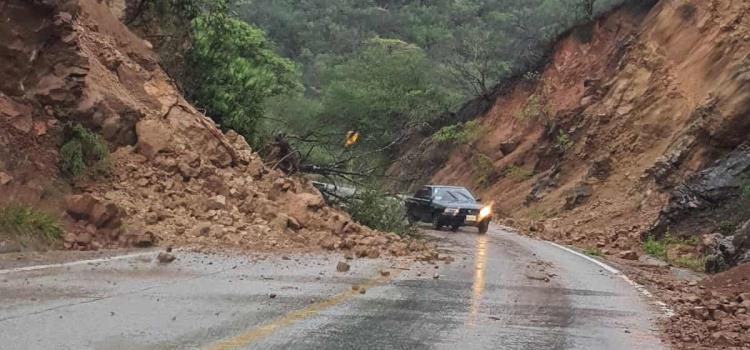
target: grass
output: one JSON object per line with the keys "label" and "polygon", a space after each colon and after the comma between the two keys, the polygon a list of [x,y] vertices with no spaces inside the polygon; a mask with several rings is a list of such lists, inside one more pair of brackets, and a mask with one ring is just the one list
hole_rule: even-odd
{"label": "grass", "polygon": [[12,205],[0,209],[0,234],[7,234],[22,241],[39,240],[50,242],[57,240],[62,236],[63,231],[58,222],[55,218],[45,213],[28,206],[18,205]]}
{"label": "grass", "polygon": [[601,250],[597,248],[588,248],[583,251],[583,253],[589,256],[597,257],[601,257],[603,254]]}
{"label": "grass", "polygon": [[510,178],[521,181],[527,180],[533,177],[533,171],[519,166],[513,165],[509,165],[505,170],[505,175]]}
{"label": "grass", "polygon": [[475,153],[472,158],[473,167],[476,171],[474,177],[474,181],[478,184],[483,187],[487,187],[492,178],[495,171],[494,165],[491,159],[486,155],[482,153]]}
{"label": "grass", "polygon": [[666,259],[666,255],[667,243],[663,240],[657,240],[652,236],[648,236],[646,240],[643,243],[642,248],[644,252],[648,255],[662,259]]}
{"label": "grass", "polygon": [[674,259],[670,259],[667,254],[667,251],[670,245],[689,245],[694,247],[699,244],[698,237],[694,236],[686,239],[676,238],[667,232],[661,240],[657,240],[652,236],[648,236],[642,245],[642,249],[646,254],[663,260],[671,264],[679,267],[686,268],[696,271],[705,271],[705,266],[706,258],[702,256],[696,257],[682,257]]}
{"label": "grass", "polygon": [[432,141],[438,144],[452,143],[465,144],[470,144],[475,142],[480,139],[483,134],[483,130],[480,124],[475,120],[464,123],[460,123],[444,127],[439,130],[432,135]]}
{"label": "grass", "polygon": [[696,271],[703,272],[705,271],[706,257],[683,257],[671,260],[670,263],[676,266]]}

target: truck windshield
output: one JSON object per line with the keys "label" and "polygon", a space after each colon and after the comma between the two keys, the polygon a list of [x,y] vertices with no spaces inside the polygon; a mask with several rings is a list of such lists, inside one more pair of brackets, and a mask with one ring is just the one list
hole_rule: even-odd
{"label": "truck windshield", "polygon": [[475,200],[471,194],[465,189],[453,188],[436,188],[434,198],[436,201],[451,202],[469,202],[473,203]]}

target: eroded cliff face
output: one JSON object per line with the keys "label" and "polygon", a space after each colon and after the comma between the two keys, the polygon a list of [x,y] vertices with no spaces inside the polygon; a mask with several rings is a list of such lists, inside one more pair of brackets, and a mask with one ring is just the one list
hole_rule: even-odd
{"label": "eroded cliff face", "polygon": [[[199,249],[288,250],[342,249],[351,251],[352,255],[376,257],[382,254],[413,255],[420,259],[436,259],[438,254],[424,243],[390,234],[372,231],[355,223],[346,215],[326,206],[318,192],[310,185],[267,168],[242,137],[231,131],[226,134],[185,100],[162,69],[148,42],[134,35],[115,15],[122,12],[122,3],[91,0],[48,1],[2,0],[0,4],[0,194],[0,207],[19,202],[55,214],[65,225],[65,234],[60,246],[70,249],[94,249],[123,246],[174,245]],[[76,179],[66,178],[59,169],[60,146],[65,142],[64,124],[79,124],[103,137],[111,151],[105,176]],[[0,235],[0,243],[8,238]]]}
{"label": "eroded cliff face", "polygon": [[[688,178],[734,150],[745,141],[750,130],[750,85],[748,81],[750,38],[749,2],[743,1],[679,1],[663,0],[652,6],[643,4],[625,6],[596,21],[591,27],[591,41],[583,41],[575,30],[557,44],[547,64],[536,81],[520,80],[497,95],[492,106],[478,118],[485,132],[473,144],[454,147],[446,161],[435,167],[431,182],[467,185],[494,202],[500,215],[514,218],[517,224],[547,238],[608,251],[639,250],[642,237],[649,234],[662,237],[669,227],[671,235],[683,236],[717,233],[722,212],[718,212],[700,225],[682,225],[660,213],[668,204],[679,200],[679,195],[670,193],[679,186],[690,186]],[[395,165],[394,170],[436,156],[431,150],[437,147],[428,140],[403,157],[409,161]],[[738,201],[740,178],[733,186],[733,194],[721,200]],[[678,219],[673,208],[668,215]]]}

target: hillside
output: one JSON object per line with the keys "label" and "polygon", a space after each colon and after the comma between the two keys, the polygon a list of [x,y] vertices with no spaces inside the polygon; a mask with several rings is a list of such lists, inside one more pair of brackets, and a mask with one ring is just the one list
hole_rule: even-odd
{"label": "hillside", "polygon": [[[743,157],[748,126],[747,115],[750,102],[747,87],[747,4],[739,1],[690,2],[660,1],[652,8],[629,5],[597,20],[591,28],[591,41],[582,41],[576,29],[559,41],[537,80],[521,79],[498,89],[494,98],[478,116],[481,132],[472,140],[447,146],[428,138],[402,146],[403,159],[391,168],[391,174],[403,175],[426,170],[434,183],[456,183],[468,186],[495,202],[499,214],[525,222],[545,237],[610,251],[639,250],[642,237],[671,235],[682,237],[706,235],[719,232],[729,235],[742,226],[749,213],[738,211],[747,177]],[[740,252],[724,257],[732,263],[744,261]],[[477,101],[467,107],[482,106]]]}
{"label": "hillside", "polygon": [[[489,99],[477,98],[456,113],[444,116],[441,129],[423,128],[400,145],[400,160],[391,167],[388,174],[403,178],[411,175],[410,190],[423,183],[458,184],[469,187],[494,204],[500,220],[533,236],[577,246],[589,253],[638,267],[629,271],[674,306],[679,314],[665,324],[676,348],[727,348],[746,343],[747,315],[739,294],[748,287],[747,264],[750,260],[750,213],[747,209],[750,178],[747,138],[750,127],[750,93],[748,81],[750,49],[750,4],[744,1],[664,1],[626,5],[562,36],[536,75],[520,77],[496,87]],[[649,267],[647,254],[679,267],[718,273],[738,264],[742,266],[699,284],[676,280],[668,268]]]}
{"label": "hillside", "polygon": [[50,242],[53,248],[88,250],[104,248],[159,245],[205,250],[229,249],[243,251],[345,249],[358,256],[409,255],[432,260],[434,254],[423,242],[371,230],[353,222],[349,216],[326,206],[318,192],[303,180],[289,177],[265,166],[241,136],[231,131],[223,134],[214,123],[186,101],[160,66],[159,59],[151,50],[152,44],[134,35],[113,14],[118,6],[92,0],[59,2],[5,1],[0,22],[0,141],[0,207],[2,214],[0,246],[9,251],[29,249],[35,235],[61,236],[62,240]]}

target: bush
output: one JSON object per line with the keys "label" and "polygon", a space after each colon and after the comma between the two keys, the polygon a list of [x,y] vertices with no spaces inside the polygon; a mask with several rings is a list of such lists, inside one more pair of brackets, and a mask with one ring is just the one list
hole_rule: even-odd
{"label": "bush", "polygon": [[562,149],[566,151],[571,147],[573,146],[573,142],[567,133],[563,132],[565,131],[560,130],[556,138],[556,145],[562,148]]}
{"label": "bush", "polygon": [[433,142],[440,144],[450,143],[467,144],[473,143],[481,137],[483,133],[481,125],[475,120],[465,123],[461,123],[444,127],[433,134],[432,138]]}
{"label": "bush", "polygon": [[61,237],[63,232],[56,219],[49,215],[39,211],[31,207],[19,205],[12,205],[0,209],[0,234],[8,234],[21,240],[35,240],[39,239],[47,241],[53,241]]}
{"label": "bush", "polygon": [[99,135],[92,132],[79,124],[70,124],[65,127],[65,141],[59,149],[59,168],[65,175],[73,178],[81,176],[88,169],[100,170],[106,168],[109,152],[106,145]]}
{"label": "bush", "polygon": [[373,229],[389,232],[394,232],[400,235],[415,235],[417,231],[416,227],[408,223],[405,216],[406,211],[403,201],[383,193],[375,189],[367,189],[356,194],[344,208],[352,217],[357,222]]}
{"label": "bush", "polygon": [[527,180],[533,177],[533,171],[519,166],[513,165],[509,165],[505,170],[505,175],[510,178],[516,180],[522,181]]}
{"label": "bush", "polygon": [[529,97],[526,102],[523,108],[515,114],[515,118],[520,121],[531,121],[539,119],[547,119],[546,117],[550,114],[549,110],[549,106],[544,103],[540,94],[534,94]]}
{"label": "bush", "polygon": [[597,248],[589,248],[584,250],[584,254],[591,256],[598,257],[602,256],[603,254],[601,250]]}
{"label": "bush", "polygon": [[472,162],[475,169],[475,174],[474,178],[475,182],[482,186],[488,186],[493,177],[495,173],[494,165],[491,159],[486,155],[482,153],[475,153],[472,157]]}
{"label": "bush", "polygon": [[648,255],[662,259],[666,258],[666,253],[667,243],[663,240],[656,240],[653,236],[649,235],[642,246],[643,251]]}

